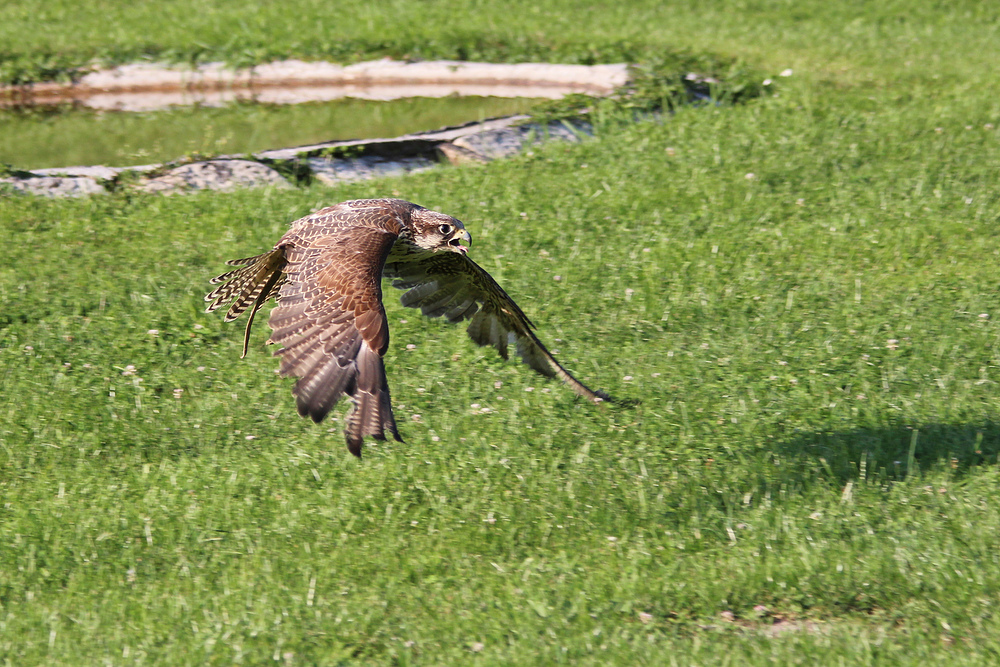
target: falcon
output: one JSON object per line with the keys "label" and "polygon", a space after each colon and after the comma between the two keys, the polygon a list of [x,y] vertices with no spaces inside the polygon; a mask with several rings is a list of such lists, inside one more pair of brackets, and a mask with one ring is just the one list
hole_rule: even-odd
{"label": "falcon", "polygon": [[401,443],[391,406],[383,359],[389,344],[388,324],[382,301],[381,278],[387,278],[403,292],[402,305],[420,309],[429,317],[443,316],[452,322],[470,320],[467,331],[475,344],[494,347],[505,360],[512,344],[523,361],[543,376],[559,378],[580,396],[595,403],[610,399],[606,393],[589,389],[570,374],[535,336],[533,324],[496,281],[467,255],[470,234],[459,220],[400,199],[368,199],[343,202],[298,219],[271,250],[257,256],[225,262],[237,268],[210,280],[219,286],[206,296],[208,313],[229,304],[224,321],[233,321],[249,308],[242,357],[246,356],[252,324],[257,311],[272,297],[278,301],[267,322],[272,330],[268,343],[277,344],[281,376],[298,378],[293,388],[299,414],[320,423],[343,395],[351,396],[354,406],[346,421],[345,435],[349,451],[360,458],[364,436],[385,440],[387,432]]}

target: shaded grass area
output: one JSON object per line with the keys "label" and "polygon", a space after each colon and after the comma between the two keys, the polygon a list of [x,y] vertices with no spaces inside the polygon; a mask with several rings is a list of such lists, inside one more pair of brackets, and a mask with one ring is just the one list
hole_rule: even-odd
{"label": "shaded grass area", "polygon": [[493,117],[521,113],[531,108],[534,100],[524,99],[467,97],[438,99],[412,98],[390,102],[379,102],[351,99],[330,103],[285,106],[252,104],[236,104],[219,108],[198,107],[139,113],[100,112],[78,109],[0,111],[0,162],[22,169],[101,164],[123,166],[163,162],[187,155],[211,155],[245,153],[339,139],[389,137]]}
{"label": "shaded grass area", "polygon": [[[341,188],[163,198],[130,194],[56,203],[14,197],[0,201],[0,227],[12,239],[0,277],[0,577],[0,654],[14,663],[143,662],[182,664],[281,661],[312,664],[379,663],[765,664],[773,660],[875,664],[983,664],[997,660],[1000,516],[997,303],[1000,201],[992,173],[1000,152],[990,104],[956,95],[941,110],[849,89],[822,99],[793,78],[780,95],[733,108],[687,108],[661,123],[599,124],[598,139],[577,146],[551,145],[511,161]],[[329,202],[388,194],[401,196],[464,219],[477,242],[472,252],[538,324],[540,336],[588,385],[643,402],[634,408],[593,408],[564,389],[469,343],[462,330],[403,309],[387,286],[387,308],[393,339],[386,365],[405,444],[370,445],[360,463],[346,453],[337,418],[318,427],[299,418],[258,332],[249,358],[239,362],[240,329],[201,313],[202,295],[224,259],[269,247],[292,219]]]}

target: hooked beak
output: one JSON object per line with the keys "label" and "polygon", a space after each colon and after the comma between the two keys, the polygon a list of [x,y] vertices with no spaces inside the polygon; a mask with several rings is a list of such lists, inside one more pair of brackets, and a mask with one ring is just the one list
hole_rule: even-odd
{"label": "hooked beak", "polygon": [[[472,241],[471,236],[468,230],[462,229],[460,233],[456,233],[449,242],[449,246],[455,251],[464,254],[468,252],[468,247],[472,245]],[[459,243],[463,240],[468,244],[468,246],[464,246]]]}

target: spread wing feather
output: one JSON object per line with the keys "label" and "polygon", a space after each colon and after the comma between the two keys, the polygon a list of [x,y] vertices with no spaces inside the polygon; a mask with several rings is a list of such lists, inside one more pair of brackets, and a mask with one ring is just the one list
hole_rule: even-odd
{"label": "spread wing feather", "polygon": [[467,331],[472,340],[480,346],[493,346],[504,359],[508,358],[508,346],[515,345],[518,354],[526,364],[546,377],[556,377],[566,383],[579,395],[594,402],[611,399],[605,392],[592,390],[572,376],[550,353],[533,332],[534,325],[517,305],[486,271],[464,254],[448,252],[391,256],[384,269],[384,276],[393,280],[392,285],[405,291],[401,298],[402,305],[419,309],[430,318],[442,316],[453,322],[471,319]]}
{"label": "spread wing feather", "polygon": [[383,441],[387,432],[401,442],[392,412],[382,356],[388,345],[388,328],[382,304],[380,280],[383,264],[396,238],[395,234],[369,227],[338,227],[304,237],[290,234],[283,239],[287,262],[284,271],[287,279],[278,293],[278,304],[268,319],[272,334],[269,342],[281,345],[275,354],[280,358],[279,374],[299,378],[293,389],[299,414],[320,422],[344,394],[351,396],[355,405],[347,421],[346,435],[349,451],[360,457],[363,438],[368,435]]}

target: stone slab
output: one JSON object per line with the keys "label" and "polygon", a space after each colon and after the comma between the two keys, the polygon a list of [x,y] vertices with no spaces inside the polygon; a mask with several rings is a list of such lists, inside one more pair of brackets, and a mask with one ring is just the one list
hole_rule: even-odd
{"label": "stone slab", "polygon": [[173,168],[163,175],[150,179],[136,187],[140,190],[150,192],[171,193],[202,190],[226,191],[241,187],[252,187],[269,186],[283,188],[293,187],[277,171],[260,163],[247,160],[211,160],[209,161],[192,163]]}
{"label": "stone slab", "polygon": [[10,184],[15,190],[28,194],[53,198],[58,197],[78,197],[106,193],[105,188],[94,178],[84,177],[37,176],[28,178],[0,178],[0,183]]}
{"label": "stone slab", "polygon": [[365,156],[357,158],[347,159],[310,158],[306,162],[316,180],[328,185],[386,177],[400,176],[429,169],[435,166],[434,162],[426,158],[417,157],[413,158],[389,159],[376,156]]}

